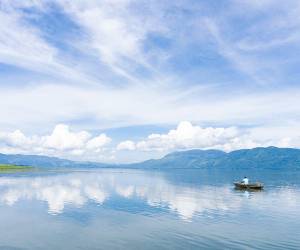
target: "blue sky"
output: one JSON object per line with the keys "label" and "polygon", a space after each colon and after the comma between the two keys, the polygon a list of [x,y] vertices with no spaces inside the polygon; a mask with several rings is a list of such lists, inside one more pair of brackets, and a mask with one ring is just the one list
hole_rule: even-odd
{"label": "blue sky", "polygon": [[0,133],[0,151],[4,153],[17,153],[53,155],[78,160],[89,160],[111,162],[130,162],[159,157],[171,151],[195,148],[214,148],[228,151],[259,146],[300,147],[300,69],[300,3],[296,0],[279,1],[275,0],[174,1],[112,0],[95,1],[71,0],[28,1],[0,0]]}

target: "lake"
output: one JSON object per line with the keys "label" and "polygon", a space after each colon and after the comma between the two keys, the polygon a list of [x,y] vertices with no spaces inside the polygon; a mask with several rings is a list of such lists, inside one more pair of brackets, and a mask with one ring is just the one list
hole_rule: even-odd
{"label": "lake", "polygon": [[[258,171],[247,173],[240,171],[190,170],[146,171],[118,169],[107,169],[105,170],[84,170],[53,172],[0,174],[0,249],[10,250],[35,249],[150,249],[300,249],[300,172]],[[242,178],[246,173],[253,180],[262,180],[265,184],[265,190],[258,192],[238,191],[233,188],[232,181]]]}

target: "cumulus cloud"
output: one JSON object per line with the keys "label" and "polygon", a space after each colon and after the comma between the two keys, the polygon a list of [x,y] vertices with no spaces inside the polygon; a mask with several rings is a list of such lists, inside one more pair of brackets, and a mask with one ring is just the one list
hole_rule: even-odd
{"label": "cumulus cloud", "polygon": [[103,133],[99,135],[100,136],[95,137],[88,141],[86,145],[87,149],[92,149],[96,150],[103,147],[103,146],[107,144],[112,140]]}
{"label": "cumulus cloud", "polygon": [[14,132],[10,132],[6,133],[2,132],[0,134],[0,142],[7,145],[8,146],[18,146],[22,147],[23,145],[27,145],[31,143],[31,139],[27,138],[20,130],[15,130]]}
{"label": "cumulus cloud", "polygon": [[[86,160],[106,162],[128,162],[137,161],[136,158],[140,161],[154,156],[160,158],[166,153],[178,150],[199,149],[218,149],[228,152],[239,149],[271,146],[300,148],[300,136],[293,137],[285,133],[287,128],[255,128],[245,129],[234,127],[202,127],[187,121],[181,121],[175,129],[171,129],[167,133],[157,134],[154,133],[139,141],[127,140],[111,145],[112,139],[104,133],[94,136],[86,131],[72,131],[66,124],[58,124],[49,135],[36,135],[28,136],[18,129],[12,132],[0,132],[0,153],[14,153],[33,154],[48,155],[68,158],[76,160]],[[141,154],[146,154],[141,158],[137,158],[136,153]],[[128,154],[134,156],[132,160],[127,160]],[[277,132],[278,136],[276,138],[271,136]],[[291,135],[296,133],[290,131]],[[123,156],[125,159],[121,160]]]}
{"label": "cumulus cloud", "polygon": [[[135,142],[129,140],[118,143],[117,150],[142,151],[151,152],[155,151],[163,153],[179,150],[198,149],[219,149],[228,152],[239,149],[271,146],[284,147],[291,147],[300,148],[300,136],[294,137],[287,136],[286,131],[280,131],[285,129],[283,128],[255,128],[245,129],[234,127],[201,127],[193,124],[187,121],[184,121],[179,123],[177,127],[164,134],[151,134],[143,140]],[[278,137],[272,137],[276,130],[278,134]]]}
{"label": "cumulus cloud", "polygon": [[86,132],[87,131],[74,132],[70,130],[69,126],[62,124],[57,124],[50,135],[38,136],[37,135],[29,136],[24,135],[20,130],[15,130],[17,131],[7,133],[3,132],[0,133],[0,148],[2,152],[13,153],[33,153],[55,155],[62,156],[75,155],[79,155],[83,157],[86,155],[91,155],[96,154],[102,151],[105,146],[111,142],[111,138],[103,133],[98,136],[93,137],[90,133]]}
{"label": "cumulus cloud", "polygon": [[136,150],[134,149],[145,151],[169,151],[181,149],[201,148],[205,149],[210,148],[217,148],[229,151],[238,148],[250,148],[260,145],[244,135],[238,128],[234,127],[223,128],[221,127],[217,128],[209,127],[204,128],[194,125],[187,121],[183,121],[178,124],[177,128],[171,130],[165,134],[150,134],[146,139],[135,143],[132,141],[126,141],[119,143],[117,148],[120,150]]}
{"label": "cumulus cloud", "polygon": [[127,141],[120,142],[117,146],[117,150],[135,150],[136,148],[135,144],[134,142],[130,140],[125,140]]}
{"label": "cumulus cloud", "polygon": [[44,146],[48,148],[52,148],[60,150],[73,149],[78,148],[82,148],[86,142],[90,137],[90,134],[84,131],[78,132],[80,133],[75,133],[70,131],[68,126],[63,124],[58,124],[54,129],[51,135],[45,137],[41,139],[45,141]]}

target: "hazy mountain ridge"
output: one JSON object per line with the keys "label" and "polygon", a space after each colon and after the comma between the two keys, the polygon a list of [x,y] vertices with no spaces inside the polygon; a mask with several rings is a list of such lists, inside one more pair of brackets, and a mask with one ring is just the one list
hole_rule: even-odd
{"label": "hazy mountain ridge", "polygon": [[79,162],[52,157],[33,155],[10,155],[0,154],[0,163],[6,164],[25,165],[37,167],[60,168],[127,168],[150,169],[173,169],[184,168],[188,169],[205,168],[240,168],[255,168],[278,169],[286,168],[291,169],[300,169],[300,149],[268,147],[266,148],[242,149],[228,153],[218,150],[191,150],[174,152],[167,155],[160,159],[153,159],[138,163],[128,164],[109,164],[93,162]]}
{"label": "hazy mountain ridge", "polygon": [[90,162],[80,162],[54,157],[36,155],[32,155],[12,154],[11,155],[5,154],[0,154],[0,163],[7,164],[21,165],[37,167],[58,168],[64,168],[64,167],[68,168],[91,167],[105,167],[110,166],[109,164]]}
{"label": "hazy mountain ridge", "polygon": [[217,150],[192,150],[176,152],[171,153],[160,159],[156,160],[151,160],[140,163],[130,164],[129,167],[144,168],[157,168],[161,169],[172,168],[245,168],[264,168],[271,169],[288,168],[290,169],[295,168],[300,169],[300,150],[291,148],[283,148],[269,147],[265,148],[259,147],[261,148],[235,150],[229,153]]}

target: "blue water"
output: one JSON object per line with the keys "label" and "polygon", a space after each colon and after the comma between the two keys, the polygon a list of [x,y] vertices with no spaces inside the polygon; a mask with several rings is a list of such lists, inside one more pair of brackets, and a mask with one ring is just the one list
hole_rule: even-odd
{"label": "blue water", "polygon": [[0,249],[88,249],[246,249],[300,249],[300,172],[255,171],[247,175],[254,180],[263,180],[266,185],[265,190],[260,192],[235,191],[231,182],[244,176],[244,172],[233,171],[221,172],[209,170],[181,170],[165,172],[129,170],[99,170],[95,171],[81,171],[38,173],[0,174]]}

